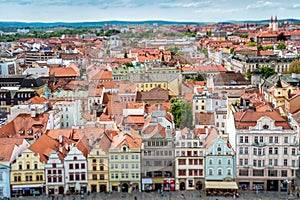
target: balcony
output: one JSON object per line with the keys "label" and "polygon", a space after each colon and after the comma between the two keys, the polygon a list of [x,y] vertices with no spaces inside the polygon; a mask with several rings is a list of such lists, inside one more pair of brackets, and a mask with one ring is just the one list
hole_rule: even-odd
{"label": "balcony", "polygon": [[267,146],[266,145],[266,143],[262,142],[255,142],[251,144],[254,146],[261,147]]}
{"label": "balcony", "polygon": [[299,143],[300,142],[296,141],[292,143],[291,142],[290,146],[299,147]]}
{"label": "balcony", "polygon": [[274,168],[274,166],[272,165],[268,165],[268,168]]}
{"label": "balcony", "polygon": [[244,168],[249,168],[251,166],[247,165],[243,165]]}

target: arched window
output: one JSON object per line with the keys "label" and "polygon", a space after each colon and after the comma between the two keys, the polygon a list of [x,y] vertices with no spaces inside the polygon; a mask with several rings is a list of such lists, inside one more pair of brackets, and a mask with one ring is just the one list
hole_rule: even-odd
{"label": "arched window", "polygon": [[213,175],[213,169],[209,169],[209,175]]}
{"label": "arched window", "polygon": [[222,164],[222,160],[220,159],[218,159],[218,164],[221,165]]}
{"label": "arched window", "polygon": [[222,174],[222,169],[218,169],[218,175],[221,176]]}
{"label": "arched window", "polygon": [[213,165],[213,160],[211,158],[209,161],[210,166],[212,163]]}
{"label": "arched window", "polygon": [[229,165],[231,164],[231,160],[229,158],[227,161],[228,166]]}
{"label": "arched window", "polygon": [[230,176],[232,175],[231,169],[227,169],[227,175]]}

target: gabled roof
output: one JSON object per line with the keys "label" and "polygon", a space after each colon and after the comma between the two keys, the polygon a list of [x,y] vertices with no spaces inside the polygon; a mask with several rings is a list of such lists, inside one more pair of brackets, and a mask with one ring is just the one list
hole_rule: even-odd
{"label": "gabled roof", "polygon": [[34,155],[39,155],[40,157],[40,161],[44,163],[46,163],[48,160],[50,155],[53,150],[57,152],[61,160],[67,155],[62,152],[59,152],[59,142],[56,140],[50,137],[46,134],[44,134],[40,136],[29,148],[31,150],[36,154]]}
{"label": "gabled roof", "polygon": [[0,128],[0,137],[11,137],[30,138],[34,138],[35,133],[43,133],[45,132],[49,116],[49,114],[48,113],[44,113],[42,114],[38,114],[35,116],[31,116],[31,114],[20,114],[12,121]]}
{"label": "gabled roof", "polygon": [[141,148],[142,141],[142,137],[136,133],[135,132],[132,128],[130,131],[130,133],[121,132],[117,135],[113,137],[113,141],[112,146],[114,148],[120,148],[124,145],[128,146],[128,148]]}
{"label": "gabled roof", "polygon": [[56,77],[76,77],[80,75],[78,72],[71,67],[64,67],[66,68],[61,67],[58,67],[54,68],[50,68],[50,75],[52,75]]}
{"label": "gabled roof", "polygon": [[0,156],[2,162],[10,162],[12,157],[13,151],[14,153],[15,146],[18,146],[22,144],[24,139],[22,138],[1,138],[0,143],[1,147]]}
{"label": "gabled roof", "polygon": [[157,87],[150,90],[151,91],[138,92],[137,95],[137,101],[149,101],[153,100],[158,101],[165,101],[169,100],[169,93],[168,91],[163,89],[164,88]]}
{"label": "gabled roof", "polygon": [[29,103],[36,104],[43,104],[47,102],[47,99],[45,97],[41,96],[42,97],[36,96],[35,96],[28,100]]}
{"label": "gabled roof", "polygon": [[285,118],[282,117],[278,111],[274,109],[270,109],[270,110],[260,112],[256,111],[249,110],[242,112],[235,112],[234,115],[236,129],[249,129],[249,126],[256,126],[258,120],[261,118],[266,116],[270,118],[275,121],[275,126],[282,126],[284,130],[285,129],[290,129],[290,126]]}

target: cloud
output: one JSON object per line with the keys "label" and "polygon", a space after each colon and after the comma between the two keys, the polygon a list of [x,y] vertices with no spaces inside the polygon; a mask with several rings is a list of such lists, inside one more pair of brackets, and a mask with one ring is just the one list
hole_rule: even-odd
{"label": "cloud", "polygon": [[164,3],[160,3],[159,6],[161,8],[193,8],[206,7],[210,6],[211,2],[212,1],[199,1],[197,2],[178,2],[176,3],[172,2],[166,3],[168,2]]}
{"label": "cloud", "polygon": [[300,4],[295,4],[291,7],[296,8],[300,8]]}
{"label": "cloud", "polygon": [[251,4],[247,5],[246,9],[256,9],[268,7],[276,7],[280,6],[280,3],[276,2],[266,1],[256,1],[256,3]]}

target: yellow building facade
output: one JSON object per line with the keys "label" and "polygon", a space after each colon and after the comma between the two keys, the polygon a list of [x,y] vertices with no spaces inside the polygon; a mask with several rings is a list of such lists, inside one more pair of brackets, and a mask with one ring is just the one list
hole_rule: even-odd
{"label": "yellow building facade", "polygon": [[88,191],[92,192],[104,192],[108,191],[109,187],[109,179],[108,158],[108,154],[100,147],[99,143],[96,143],[94,147],[90,152],[88,156]]}
{"label": "yellow building facade", "polygon": [[46,191],[44,191],[45,183],[44,168],[44,164],[40,162],[40,158],[38,155],[34,155],[34,152],[29,149],[27,149],[21,153],[21,154],[11,166],[11,177],[12,195],[13,197],[18,196],[33,196],[40,195]]}

